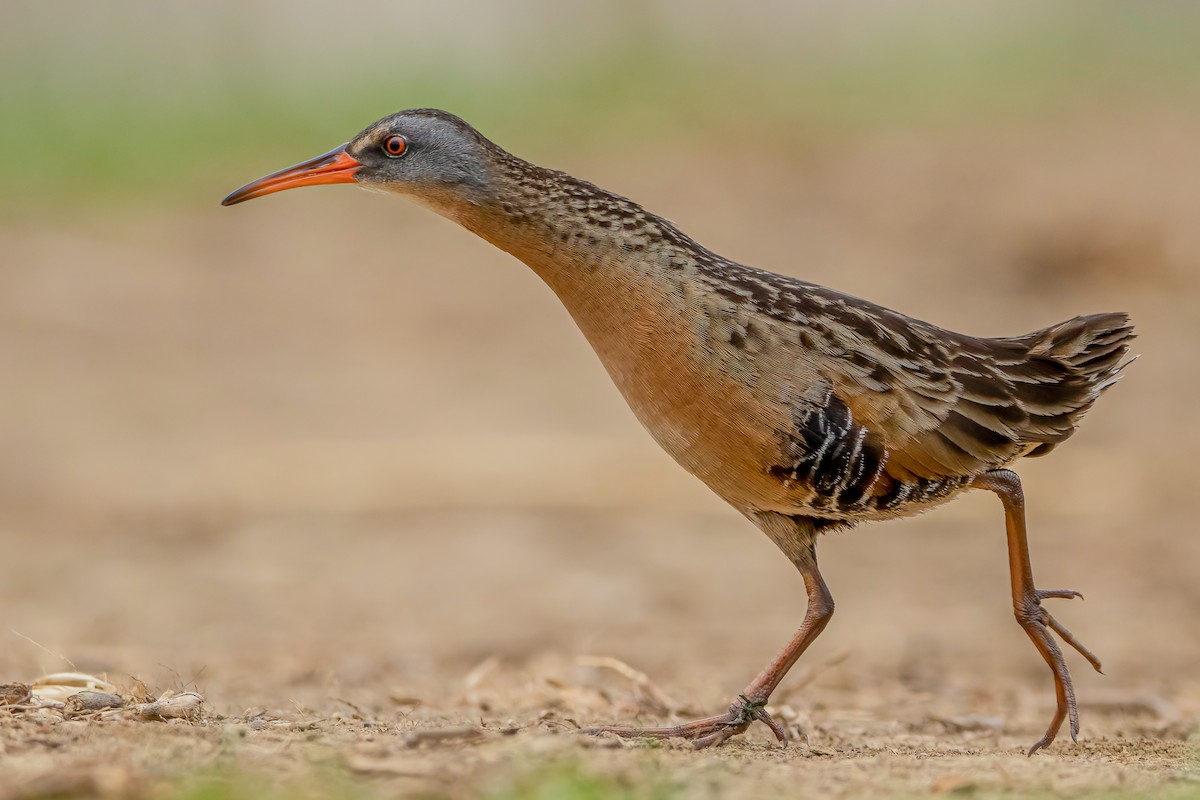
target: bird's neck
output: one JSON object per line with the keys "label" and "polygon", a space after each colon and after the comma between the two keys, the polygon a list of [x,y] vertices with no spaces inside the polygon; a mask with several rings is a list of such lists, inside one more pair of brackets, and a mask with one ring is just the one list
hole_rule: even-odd
{"label": "bird's neck", "polygon": [[501,165],[494,200],[462,209],[454,216],[461,225],[530,266],[570,308],[574,297],[593,294],[603,286],[610,290],[629,281],[649,279],[687,258],[687,252],[700,247],[670,223],[628,199],[561,172],[545,169],[508,155]]}

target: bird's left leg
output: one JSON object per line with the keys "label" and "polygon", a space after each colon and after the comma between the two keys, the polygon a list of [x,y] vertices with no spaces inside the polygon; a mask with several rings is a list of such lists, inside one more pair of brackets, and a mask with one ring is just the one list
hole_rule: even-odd
{"label": "bird's left leg", "polygon": [[783,728],[764,710],[769,697],[793,665],[827,625],[834,611],[834,601],[817,567],[815,548],[816,529],[811,521],[772,513],[764,514],[755,513],[748,515],[789,557],[800,571],[806,587],[808,608],[802,625],[785,647],[738,696],[726,713],[670,727],[642,728],[619,726],[604,726],[586,729],[589,734],[609,733],[628,738],[682,738],[691,740],[697,748],[718,745],[744,731],[755,721],[761,721],[769,727],[780,742],[786,744],[787,736]]}
{"label": "bird's left leg", "polygon": [[1083,597],[1079,592],[1072,590],[1038,590],[1034,584],[1026,530],[1024,497],[1019,477],[1011,470],[994,470],[973,481],[972,486],[992,491],[999,497],[1005,510],[1012,597],[1015,616],[1053,673],[1057,700],[1056,712],[1044,736],[1029,749],[1028,756],[1053,742],[1064,720],[1069,718],[1071,739],[1076,740],[1079,729],[1079,720],[1073,684],[1060,648],[1050,633],[1051,629],[1087,659],[1094,669],[1101,671],[1101,662],[1040,604],[1044,599]]}

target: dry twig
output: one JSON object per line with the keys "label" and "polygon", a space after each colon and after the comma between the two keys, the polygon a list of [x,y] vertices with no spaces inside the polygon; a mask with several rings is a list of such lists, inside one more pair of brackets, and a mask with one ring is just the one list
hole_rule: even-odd
{"label": "dry twig", "polygon": [[579,666],[609,669],[627,678],[632,681],[642,697],[655,707],[653,710],[666,713],[678,713],[684,708],[668,695],[645,674],[633,668],[621,660],[612,657],[602,656],[581,656],[576,658],[576,662]]}

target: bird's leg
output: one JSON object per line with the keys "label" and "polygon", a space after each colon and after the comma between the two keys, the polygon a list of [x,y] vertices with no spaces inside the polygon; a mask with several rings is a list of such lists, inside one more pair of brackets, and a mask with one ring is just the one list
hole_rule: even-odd
{"label": "bird's leg", "polygon": [[806,586],[808,605],[803,624],[784,648],[739,695],[726,713],[674,726],[649,728],[604,726],[586,729],[584,733],[592,734],[609,733],[628,738],[681,738],[691,740],[696,748],[715,746],[744,731],[756,720],[767,725],[779,741],[786,745],[787,735],[782,726],[767,713],[765,706],[771,694],[798,659],[826,626],[834,610],[833,599],[817,567],[814,541],[816,536],[811,523],[772,514],[751,517],[792,559],[800,571]]}
{"label": "bird's leg", "polygon": [[973,482],[973,486],[991,491],[998,495],[1005,510],[1012,597],[1015,616],[1053,673],[1057,700],[1056,712],[1044,736],[1028,750],[1029,756],[1053,742],[1064,720],[1069,718],[1071,738],[1075,742],[1079,729],[1078,711],[1072,681],[1060,648],[1049,631],[1057,632],[1061,638],[1084,656],[1097,671],[1102,671],[1099,659],[1085,647],[1040,604],[1043,599],[1083,597],[1074,590],[1038,590],[1034,585],[1027,538],[1023,494],[1019,477],[1011,470],[997,470],[985,474]]}

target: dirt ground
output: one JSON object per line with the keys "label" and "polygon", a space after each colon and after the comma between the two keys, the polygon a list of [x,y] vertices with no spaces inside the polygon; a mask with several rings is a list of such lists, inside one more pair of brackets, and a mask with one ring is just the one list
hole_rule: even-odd
{"label": "dirt ground", "polygon": [[1069,654],[1080,699],[1082,736],[1026,759],[1054,708],[1050,675],[1010,615],[1001,510],[992,497],[969,496],[924,517],[829,536],[819,551],[839,612],[771,704],[796,740],[781,750],[763,728],[710,752],[577,736],[578,725],[662,722],[721,710],[803,618],[803,585],[767,540],[672,464],[644,435],[553,297],[520,265],[416,207],[344,189],[311,190],[221,210],[215,200],[254,174],[213,175],[209,192],[169,208],[105,210],[0,224],[0,617],[0,684],[72,667],[128,686],[201,691],[207,711],[199,723],[64,719],[58,711],[0,712],[0,797],[162,795],[178,775],[233,770],[313,787],[327,770],[352,793],[459,797],[527,795],[541,769],[609,779],[641,796],[738,797],[1121,792],[1134,796],[1199,796],[1200,537],[1196,533],[1200,312],[1200,118],[1153,109],[1003,130],[879,135],[785,158],[662,147],[625,160],[556,164],[643,201],[728,256],[837,287],[949,327],[986,335],[1017,334],[1080,313],[1126,308],[1138,324],[1140,361],[1092,413],[1078,436],[1048,458],[1023,464],[1038,582],[1083,590],[1087,602],[1059,602],[1054,612],[1105,660],[1103,677]]}

